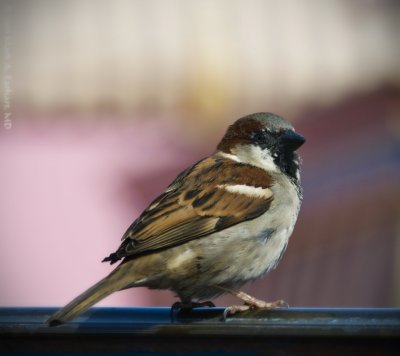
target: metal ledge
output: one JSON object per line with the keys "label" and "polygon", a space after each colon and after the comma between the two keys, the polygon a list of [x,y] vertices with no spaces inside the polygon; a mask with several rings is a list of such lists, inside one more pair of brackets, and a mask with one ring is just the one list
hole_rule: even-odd
{"label": "metal ledge", "polygon": [[259,354],[279,352],[317,354],[329,354],[361,352],[366,355],[379,354],[397,354],[394,350],[400,350],[400,309],[367,309],[297,308],[266,310],[253,310],[237,314],[223,320],[223,308],[202,308],[172,313],[170,308],[93,308],[72,322],[56,327],[48,327],[43,323],[57,308],[0,308],[0,351],[54,351],[130,352],[135,351],[165,352],[192,351],[235,352]]}

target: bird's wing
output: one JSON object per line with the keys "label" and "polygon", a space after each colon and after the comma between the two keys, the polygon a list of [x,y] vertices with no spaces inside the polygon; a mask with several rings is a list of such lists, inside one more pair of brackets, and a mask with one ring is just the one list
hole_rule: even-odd
{"label": "bird's wing", "polygon": [[124,257],[146,253],[178,245],[221,230],[247,220],[253,219],[263,214],[269,207],[273,198],[270,188],[273,182],[271,177],[263,169],[216,156],[212,156],[199,162],[194,166],[180,174],[164,193],[154,200],[136,221],[129,228],[124,235],[122,244],[117,251],[104,260],[112,263]]}

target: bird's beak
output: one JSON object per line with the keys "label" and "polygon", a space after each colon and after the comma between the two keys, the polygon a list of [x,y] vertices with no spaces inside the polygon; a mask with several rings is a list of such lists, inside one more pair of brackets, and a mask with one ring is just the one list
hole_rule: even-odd
{"label": "bird's beak", "polygon": [[279,145],[281,149],[292,152],[296,150],[302,145],[306,142],[305,138],[299,134],[291,130],[287,130],[280,136],[279,141]]}

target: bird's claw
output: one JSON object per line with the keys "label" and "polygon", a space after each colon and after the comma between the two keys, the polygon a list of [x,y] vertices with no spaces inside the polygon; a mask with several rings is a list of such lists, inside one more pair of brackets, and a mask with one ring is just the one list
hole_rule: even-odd
{"label": "bird's claw", "polygon": [[237,312],[241,312],[249,310],[251,308],[249,305],[243,304],[245,305],[233,305],[225,308],[224,312],[222,317],[223,321],[226,321],[228,317],[229,316],[234,314]]}

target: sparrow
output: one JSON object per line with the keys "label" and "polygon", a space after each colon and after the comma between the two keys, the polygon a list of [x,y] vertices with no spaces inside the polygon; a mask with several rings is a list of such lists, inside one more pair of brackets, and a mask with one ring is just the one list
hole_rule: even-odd
{"label": "sparrow", "polygon": [[193,307],[225,293],[233,294],[246,304],[227,307],[228,313],[254,308],[271,308],[285,306],[284,301],[265,302],[238,290],[240,286],[263,276],[277,265],[285,250],[295,225],[302,200],[299,171],[300,159],[296,151],[305,141],[304,137],[296,133],[292,125],[281,117],[270,113],[256,113],[241,118],[229,126],[215,152],[180,173],[162,194],[158,196],[130,226],[123,236],[119,248],[102,261],[113,264],[121,262],[110,274],[88,289],[50,317],[47,322],[52,326],[61,324],[71,320],[111,293],[128,288],[145,286],[151,289],[164,289],[173,291],[180,300],[180,307]]}

